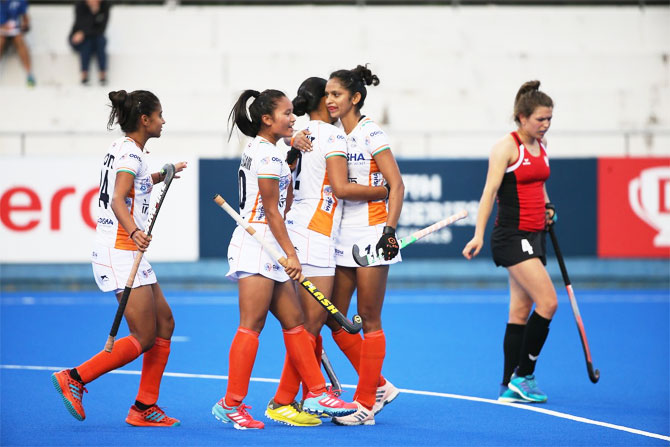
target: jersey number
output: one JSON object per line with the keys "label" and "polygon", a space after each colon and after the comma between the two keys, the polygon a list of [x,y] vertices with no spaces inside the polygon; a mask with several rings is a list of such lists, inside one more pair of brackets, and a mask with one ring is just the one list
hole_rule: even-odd
{"label": "jersey number", "polygon": [[240,208],[244,210],[246,199],[246,176],[243,170],[239,170],[239,175],[238,173],[239,181],[239,196]]}
{"label": "jersey number", "polygon": [[529,255],[533,255],[533,248],[527,239],[523,238],[525,239],[521,239],[521,248],[523,252],[527,252]]}
{"label": "jersey number", "polygon": [[100,188],[99,202],[98,207],[102,201],[105,209],[107,209],[109,201],[108,186],[108,176],[109,170],[104,168],[104,175],[102,170],[101,173]]}

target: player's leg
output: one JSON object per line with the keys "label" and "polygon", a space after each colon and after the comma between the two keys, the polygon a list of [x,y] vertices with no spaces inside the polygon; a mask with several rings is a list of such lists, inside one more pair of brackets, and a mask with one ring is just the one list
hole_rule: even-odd
{"label": "player's leg", "polygon": [[514,371],[517,367],[519,363],[527,319],[532,309],[533,303],[532,299],[510,274],[509,279],[510,299],[508,319],[503,342],[504,363],[502,380],[498,400],[505,402],[521,402],[526,401],[516,392],[508,388],[509,382]]}
{"label": "player's leg", "polygon": [[160,385],[170,352],[170,342],[174,329],[174,319],[170,308],[158,283],[151,284],[155,314],[156,334],[154,345],[144,353],[143,364],[139,389],[135,403],[131,408],[126,419],[127,423],[137,426],[175,426],[180,424],[179,420],[167,416],[160,407],[156,405],[159,395]]}
{"label": "player's leg", "polygon": [[282,325],[287,353],[291,363],[310,390],[303,403],[303,410],[313,414],[326,414],[330,416],[346,415],[356,410],[356,405],[344,402],[332,393],[326,390],[324,378],[314,352],[316,344],[315,337],[304,330],[303,321],[303,313],[292,282],[277,283],[271,307],[272,312],[278,319]]}
{"label": "player's leg", "polygon": [[545,394],[538,388],[534,378],[534,371],[536,363],[549,332],[549,325],[557,307],[557,296],[550,277],[539,258],[532,258],[507,268],[511,276],[524,292],[531,297],[535,305],[535,309],[527,320],[516,377],[511,380],[509,387],[520,394],[525,398],[537,402],[545,402],[547,398]]}
{"label": "player's leg", "polygon": [[275,281],[258,274],[254,274],[238,280],[239,297],[240,324],[231,345],[229,353],[229,378],[225,396],[218,401],[212,408],[212,414],[218,419],[226,423],[233,423],[236,429],[261,429],[265,425],[260,421],[254,420],[247,410],[247,406],[242,403],[248,392],[248,387],[259,344],[258,337],[264,326],[272,297]]}
{"label": "player's leg", "polygon": [[[85,362],[75,368],[54,373],[52,377],[54,385],[61,395],[67,408],[73,416],[79,420],[84,420],[85,414],[82,404],[83,393],[86,392],[84,385],[91,382],[100,376],[108,372],[121,367],[137,358],[140,354],[153,346],[156,335],[155,324],[155,313],[153,307],[153,296],[150,285],[144,285],[132,289],[124,314],[131,334],[116,341],[110,354],[103,350]],[[117,301],[121,296],[120,291],[117,295]]]}

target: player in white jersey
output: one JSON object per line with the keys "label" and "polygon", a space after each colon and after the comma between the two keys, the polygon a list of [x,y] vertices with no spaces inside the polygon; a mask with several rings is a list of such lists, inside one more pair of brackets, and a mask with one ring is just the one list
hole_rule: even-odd
{"label": "player in white jersey", "polygon": [[[390,188],[387,204],[383,201],[355,201],[345,200],[341,225],[336,246],[336,268],[334,288],[331,300],[341,312],[347,312],[354,290],[357,290],[357,310],[363,321],[364,340],[358,335],[347,334],[332,318],[327,323],[333,331],[333,338],[359,373],[359,379],[354,399],[358,406],[358,411],[351,415],[334,419],[335,423],[343,425],[365,425],[374,424],[374,414],[397,396],[398,390],[381,375],[386,343],[381,321],[381,313],[390,263],[399,261],[399,247],[395,235],[395,230],[401,210],[404,196],[404,184],[387,138],[383,131],[370,119],[360,114],[367,95],[366,85],[378,85],[379,79],[365,66],[358,65],[354,70],[339,70],[332,73],[326,87],[326,105],[332,119],[340,119],[347,139],[349,181],[368,186],[382,185],[386,182]],[[383,254],[384,263],[360,268],[351,255],[353,243],[365,250]]]}
{"label": "player in white jersey", "polygon": [[291,204],[292,192],[289,167],[284,160],[285,154],[275,146],[278,139],[292,136],[295,119],[291,102],[282,92],[275,90],[256,91],[248,89],[242,93],[230,114],[231,122],[244,134],[254,139],[244,151],[238,172],[240,191],[240,214],[268,241],[276,245],[285,254],[288,264],[283,270],[269,257],[259,242],[240,227],[235,229],[228,251],[230,267],[229,277],[238,281],[240,323],[230,348],[227,393],[212,408],[213,415],[222,422],[231,423],[238,429],[264,429],[263,422],[254,420],[243,401],[246,396],[259,342],[258,338],[270,310],[281,323],[287,352],[291,362],[309,389],[300,411],[291,406],[293,425],[306,426],[320,425],[321,420],[310,413],[334,416],[350,414],[357,408],[354,403],[346,403],[327,390],[308,335],[303,326],[304,319],[294,285],[289,279],[300,279],[302,269],[284,222],[284,211]]}
{"label": "player in white jersey", "polygon": [[[159,173],[149,173],[144,147],[149,138],[159,138],[164,122],[161,104],[153,93],[146,91],[127,92],[123,90],[109,93],[112,106],[108,129],[117,121],[126,136],[114,141],[103,160],[100,176],[100,193],[98,199],[98,218],[95,247],[92,253],[93,273],[101,291],[115,291],[119,300],[128,279],[136,255],[149,247],[151,239],[145,232],[149,215],[149,203],[153,185],[163,180]],[[170,341],[174,328],[172,313],[151,266],[143,256],[124,313],[131,335],[115,341],[111,354],[103,351],[77,367],[54,373],[51,379],[70,413],[78,420],[84,420],[85,414],[82,404],[84,385],[104,374],[131,362],[144,352],[140,387],[135,403],[129,410],[126,422],[136,426],[175,426],[180,424],[179,420],[167,416],[156,404],[159,394],[160,384],[170,351]],[[179,172],[186,168],[186,162],[178,162],[174,171]]]}
{"label": "player in white jersey", "polygon": [[[335,237],[339,228],[343,198],[357,200],[384,200],[389,192],[384,186],[369,187],[349,182],[347,176],[347,156],[346,137],[342,131],[330,123],[331,119],[325,105],[325,87],[327,82],[324,78],[310,77],[302,83],[293,102],[294,114],[301,116],[308,112],[310,119],[304,131],[311,141],[312,152],[291,151],[297,158],[293,176],[293,201],[286,218],[288,232],[302,266],[304,275],[326,296],[331,296],[335,271]],[[284,370],[276,393],[265,412],[268,417],[286,423],[285,408],[295,400],[301,378],[290,363],[290,359],[286,358]],[[315,355],[320,362],[322,350],[320,331],[329,315],[317,301],[303,288],[298,288],[302,306],[305,316],[305,328],[310,334],[315,343]]]}

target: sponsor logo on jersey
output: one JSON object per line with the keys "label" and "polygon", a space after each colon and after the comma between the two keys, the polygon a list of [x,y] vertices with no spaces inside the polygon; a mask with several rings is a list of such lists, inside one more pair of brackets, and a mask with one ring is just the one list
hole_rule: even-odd
{"label": "sponsor logo on jersey", "polygon": [[103,283],[109,281],[109,279],[107,275],[102,275],[101,274],[100,279]]}
{"label": "sponsor logo on jersey", "polygon": [[377,131],[372,132],[368,135],[371,137],[373,137],[377,135],[381,135],[382,133],[383,132],[379,130]]}
{"label": "sponsor logo on jersey", "polygon": [[144,278],[148,278],[152,273],[153,272],[152,268],[148,268],[150,269],[144,270],[141,272],[144,277]]}
{"label": "sponsor logo on jersey", "polygon": [[141,157],[135,154],[131,153],[127,155],[129,156],[129,157],[137,159],[140,163],[142,162]]}
{"label": "sponsor logo on jersey", "polygon": [[139,182],[138,189],[144,193],[151,192],[153,187],[153,183],[151,179],[151,175],[141,179],[139,179]]}
{"label": "sponsor logo on jersey", "polygon": [[363,154],[361,153],[348,153],[347,156],[349,162],[354,161],[360,161],[365,160],[365,158]]}
{"label": "sponsor logo on jersey", "polygon": [[[100,217],[97,222],[98,224],[105,225],[114,225],[114,223],[112,219]],[[97,256],[97,253],[93,252],[93,256]]]}
{"label": "sponsor logo on jersey", "polygon": [[279,266],[276,264],[266,263],[264,266],[265,271],[269,272],[272,271],[279,271]]}
{"label": "sponsor logo on jersey", "polygon": [[335,251],[335,255],[338,256],[343,256],[344,254],[344,252],[343,251],[336,248]]}
{"label": "sponsor logo on jersey", "polygon": [[524,158],[523,163],[522,161],[522,165],[526,166],[531,164],[530,159],[528,158]]}

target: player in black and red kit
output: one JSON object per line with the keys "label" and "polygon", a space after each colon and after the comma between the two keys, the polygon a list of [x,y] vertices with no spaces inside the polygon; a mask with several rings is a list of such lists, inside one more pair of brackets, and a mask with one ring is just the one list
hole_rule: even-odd
{"label": "player in black and red kit", "polygon": [[530,81],[523,84],[516,95],[514,110],[514,118],[518,128],[498,141],[491,151],[486,182],[480,202],[474,237],[467,244],[462,253],[468,259],[472,259],[482,248],[485,229],[495,199],[498,204],[498,212],[491,240],[493,259],[497,266],[503,266],[508,269],[510,289],[509,317],[504,338],[504,372],[498,400],[508,402],[546,402],[547,396],[538,388],[534,375],[535,365],[548,334],[550,322],[557,308],[557,296],[551,279],[545,268],[545,228],[555,220],[555,211],[546,193],[545,182],[550,175],[549,161],[545,150],[546,144],[545,134],[549,129],[552,117],[553,102],[549,96],[539,90],[540,81]]}

